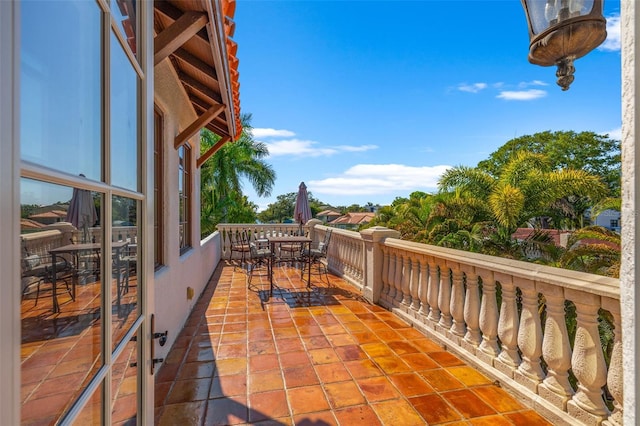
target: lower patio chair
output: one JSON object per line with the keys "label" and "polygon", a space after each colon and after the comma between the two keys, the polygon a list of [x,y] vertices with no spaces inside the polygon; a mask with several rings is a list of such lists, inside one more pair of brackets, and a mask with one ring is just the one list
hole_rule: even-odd
{"label": "lower patio chair", "polygon": [[[33,292],[31,288],[36,287],[35,307],[38,303],[41,292],[49,291],[53,294],[53,268],[50,255],[29,255],[23,258],[22,271],[22,298]],[[76,271],[73,265],[64,258],[59,257],[56,261],[56,297],[60,290],[67,292],[73,301],[75,299],[72,287],[76,278]]]}
{"label": "lower patio chair", "polygon": [[241,263],[245,264],[246,254],[250,252],[249,240],[248,235],[246,230],[235,230],[228,233],[230,244],[229,260],[231,260],[234,252],[239,252],[241,255]]}
{"label": "lower patio chair", "polygon": [[247,282],[249,286],[255,270],[266,267],[267,277],[272,272],[270,271],[271,265],[270,263],[272,254],[269,248],[257,242],[249,242],[249,252],[250,260],[248,268],[248,273]]}
{"label": "lower patio chair", "polygon": [[[331,236],[332,230],[330,229],[326,231],[324,240],[318,243],[317,247],[306,250],[303,253],[303,257],[301,273],[301,278],[304,277],[305,268],[307,267],[311,268],[310,274],[324,275],[329,285],[330,283],[328,276],[327,257],[327,252]],[[313,269],[315,266],[315,273]]]}

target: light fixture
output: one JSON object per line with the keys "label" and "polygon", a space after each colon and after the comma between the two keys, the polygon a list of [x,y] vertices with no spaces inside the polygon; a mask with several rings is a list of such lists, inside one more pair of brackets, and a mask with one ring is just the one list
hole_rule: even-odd
{"label": "light fixture", "polygon": [[602,14],[603,8],[603,0],[521,0],[526,14],[529,30],[530,41],[529,62],[543,66],[557,65],[557,83],[563,90],[567,90],[574,79],[573,74],[575,70],[573,61],[585,55],[602,43],[606,38],[606,21]]}

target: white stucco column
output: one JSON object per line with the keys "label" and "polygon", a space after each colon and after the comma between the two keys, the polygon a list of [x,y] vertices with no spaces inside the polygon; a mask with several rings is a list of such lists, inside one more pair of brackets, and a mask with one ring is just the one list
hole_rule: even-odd
{"label": "white stucco column", "polygon": [[400,232],[379,226],[366,229],[360,232],[365,245],[365,259],[364,278],[363,295],[370,303],[377,303],[382,287],[382,264],[383,254],[379,245],[385,238],[400,238]]}
{"label": "white stucco column", "polygon": [[620,278],[620,291],[623,345],[624,409],[624,424],[633,425],[639,417],[636,402],[637,377],[639,364],[638,350],[639,330],[636,326],[640,308],[636,302],[636,280],[638,268],[638,246],[640,227],[640,201],[636,195],[639,183],[640,160],[635,152],[637,132],[636,127],[639,119],[638,81],[635,77],[640,71],[635,59],[640,53],[635,39],[640,30],[638,26],[640,15],[640,7],[635,0],[621,0],[622,81],[622,229],[622,256]]}

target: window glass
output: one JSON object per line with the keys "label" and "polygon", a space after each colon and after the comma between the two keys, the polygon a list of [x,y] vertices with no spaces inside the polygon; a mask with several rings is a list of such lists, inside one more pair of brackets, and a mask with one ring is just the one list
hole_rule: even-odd
{"label": "window glass", "polygon": [[117,425],[135,425],[138,408],[138,400],[137,396],[138,382],[138,362],[137,339],[132,341],[127,342],[126,346],[115,362],[112,377],[112,424]]}
{"label": "window glass", "polygon": [[112,15],[117,24],[119,30],[127,41],[128,46],[135,56],[137,52],[137,35],[136,31],[137,27],[136,14],[137,5],[135,0],[111,0],[111,9]]}
{"label": "window glass", "polygon": [[30,1],[21,3],[21,69],[20,73],[21,155],[22,159],[76,175],[81,173],[93,180],[101,180],[101,44],[100,40],[101,14],[95,2],[79,1],[52,2],[48,1]]}
{"label": "window glass", "polygon": [[183,145],[178,149],[179,163],[178,178],[179,206],[179,236],[180,252],[182,253],[191,246],[190,210],[191,196],[191,179],[190,175],[191,165],[191,150],[187,145]]}
{"label": "window glass", "polygon": [[101,273],[102,269],[100,211],[102,198],[98,193],[21,178],[21,242],[20,246],[21,324],[21,351],[22,423],[36,424],[53,423],[51,419],[59,419],[88,384],[102,364],[102,292]]}
{"label": "window glass", "polygon": [[155,167],[154,184],[154,265],[156,269],[164,263],[163,254],[164,239],[163,236],[164,232],[163,225],[164,221],[163,208],[163,190],[164,186],[163,177],[163,122],[161,113],[156,109],[154,115],[154,126],[155,130],[154,141],[154,163]]}
{"label": "window glass", "polygon": [[112,32],[111,39],[111,127],[111,181],[113,185],[136,191],[138,190],[138,152],[137,145],[138,129],[137,124],[138,120],[137,111],[137,86],[138,78],[135,71],[117,39]]}
{"label": "window glass", "polygon": [[113,222],[112,233],[112,274],[111,279],[113,348],[120,343],[123,336],[128,332],[138,315],[138,285],[137,281],[138,275],[138,237],[139,233],[138,222],[139,202],[129,198],[114,196],[112,200],[112,218]]}

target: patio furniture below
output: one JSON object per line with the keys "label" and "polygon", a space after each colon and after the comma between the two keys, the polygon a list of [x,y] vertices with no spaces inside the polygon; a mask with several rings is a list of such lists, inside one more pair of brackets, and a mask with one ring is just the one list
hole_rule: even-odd
{"label": "patio furniture below", "polygon": [[319,242],[317,247],[308,249],[303,251],[303,257],[308,258],[308,262],[303,262],[302,265],[301,278],[303,277],[306,264],[308,267],[308,273],[310,278],[312,265],[316,267],[316,271],[314,274],[320,275],[324,274],[328,284],[329,282],[328,273],[326,263],[328,246],[330,241],[332,230],[330,229],[326,231],[324,240]]}

